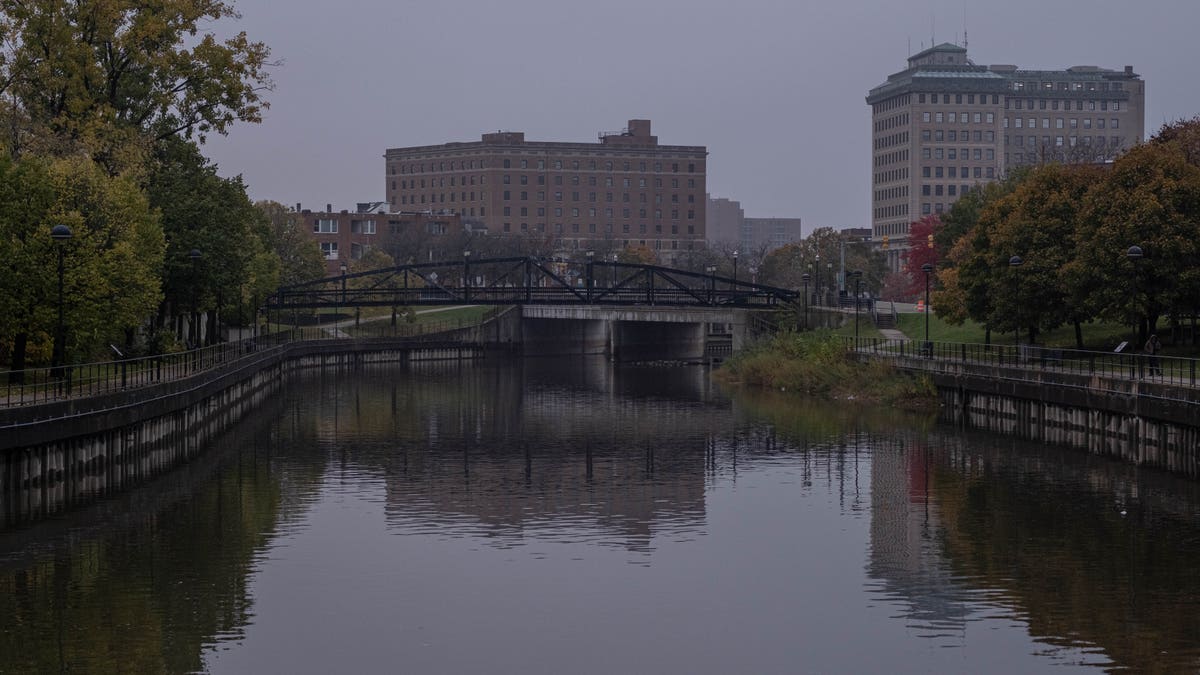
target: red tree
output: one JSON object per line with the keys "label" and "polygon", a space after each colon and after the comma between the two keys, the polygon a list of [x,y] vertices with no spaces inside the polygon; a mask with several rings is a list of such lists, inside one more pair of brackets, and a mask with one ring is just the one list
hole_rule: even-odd
{"label": "red tree", "polygon": [[935,233],[942,225],[938,215],[928,215],[910,224],[908,242],[910,247],[901,253],[902,270],[907,282],[904,293],[908,297],[923,297],[925,286],[925,276],[921,267],[927,263],[936,266],[939,255],[934,243]]}

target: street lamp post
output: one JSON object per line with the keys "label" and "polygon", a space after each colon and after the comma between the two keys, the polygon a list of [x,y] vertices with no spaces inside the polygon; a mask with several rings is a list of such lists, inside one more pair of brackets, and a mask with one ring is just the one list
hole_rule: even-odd
{"label": "street lamp post", "polygon": [[470,264],[471,250],[464,250],[463,253],[464,266],[463,277],[463,296],[464,300],[469,300],[470,274]]}
{"label": "street lamp post", "polygon": [[348,268],[344,262],[339,265],[340,279],[340,284],[341,288],[340,293],[335,299],[335,303],[333,319],[333,333],[336,338],[337,335],[337,324],[340,313],[340,306],[345,303],[346,285],[346,275]]}
{"label": "street lamp post", "polygon": [[[1017,351],[1014,355],[1015,359],[1019,353],[1019,337],[1020,327],[1019,323],[1020,319],[1019,288],[1019,281],[1018,283],[1018,291],[1016,300],[1017,310],[1014,314],[1014,346]],[[1025,261],[1018,255],[1013,255],[1009,261],[1010,268],[1015,270],[1021,267]]]}
{"label": "street lamp post", "polygon": [[809,284],[811,277],[809,273],[803,273],[801,278],[804,286],[804,326],[806,330],[809,328]]}
{"label": "street lamp post", "polygon": [[925,301],[924,305],[925,317],[925,344],[922,346],[927,358],[932,358],[932,346],[930,340],[929,330],[930,322],[930,276],[933,270],[933,265],[929,263],[922,264],[921,270],[924,274],[925,288]]}
{"label": "street lamp post", "polygon": [[[737,282],[738,270],[738,263],[739,251],[735,249],[732,253],[733,267],[733,283],[735,286]],[[733,286],[731,284],[731,289]]]}
{"label": "street lamp post", "polygon": [[862,270],[856,270],[850,273],[855,281],[855,337],[856,349],[859,336],[859,301],[860,287],[862,274]]}
{"label": "street lamp post", "polygon": [[816,305],[820,307],[819,299],[821,291],[820,280],[820,255],[818,251],[815,255],[815,262],[814,269],[815,273],[814,284],[814,300]]}
{"label": "street lamp post", "polygon": [[1131,289],[1132,293],[1131,302],[1131,308],[1133,316],[1133,336],[1135,348],[1140,338],[1140,331],[1142,320],[1138,309],[1137,288],[1137,275],[1138,267],[1137,263],[1143,258],[1144,253],[1141,247],[1137,245],[1129,246],[1125,256],[1130,261],[1132,269],[1131,280]]}
{"label": "street lamp post", "polygon": [[586,260],[586,282],[587,300],[589,304],[593,302],[594,276],[594,251],[589,250],[585,252]]}
{"label": "street lamp post", "polygon": [[199,321],[198,295],[200,282],[199,269],[199,264],[202,254],[198,249],[192,248],[187,255],[192,262],[192,319],[190,327],[191,341],[193,347],[199,347],[200,338]]}
{"label": "street lamp post", "polygon": [[72,238],[73,234],[70,228],[62,223],[53,227],[51,231],[51,237],[57,245],[57,278],[58,282],[57,323],[52,358],[53,373],[57,378],[62,376],[62,366],[65,361],[64,287],[64,259],[66,242]]}
{"label": "street lamp post", "polygon": [[710,305],[714,304],[715,288],[715,273],[717,269],[716,266],[708,265],[705,270],[709,275],[708,302]]}

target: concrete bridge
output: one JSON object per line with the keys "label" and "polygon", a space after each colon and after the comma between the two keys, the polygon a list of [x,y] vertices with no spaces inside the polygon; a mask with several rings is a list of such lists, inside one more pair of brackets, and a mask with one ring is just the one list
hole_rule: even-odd
{"label": "concrete bridge", "polygon": [[578,354],[587,355],[604,355],[618,361],[674,360],[695,361],[724,357],[743,348],[757,324],[755,311],[734,307],[669,307],[570,305],[524,305],[498,317],[495,342],[503,344],[519,344],[522,354],[533,356]]}

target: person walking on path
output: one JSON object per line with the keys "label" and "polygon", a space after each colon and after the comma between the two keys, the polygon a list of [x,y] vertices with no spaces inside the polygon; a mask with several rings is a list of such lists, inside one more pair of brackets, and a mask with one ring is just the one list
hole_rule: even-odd
{"label": "person walking on path", "polygon": [[1161,376],[1162,370],[1159,355],[1162,349],[1161,342],[1156,334],[1152,334],[1147,341],[1144,349],[1145,353],[1149,355],[1149,371],[1150,375],[1157,375]]}

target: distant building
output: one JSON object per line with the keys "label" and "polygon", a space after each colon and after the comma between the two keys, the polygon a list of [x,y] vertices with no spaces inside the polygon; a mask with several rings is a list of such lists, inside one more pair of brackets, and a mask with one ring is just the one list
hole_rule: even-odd
{"label": "distant building", "polygon": [[[439,252],[433,243],[440,237],[461,232],[465,226],[459,214],[424,212],[390,212],[386,202],[359,203],[355,212],[344,210],[335,213],[328,204],[325,211],[310,211],[296,204],[296,215],[301,219],[304,231],[309,233],[318,242],[325,257],[327,275],[340,275],[340,267],[360,258],[371,248],[381,248],[395,259],[400,251],[405,251],[419,262],[441,258],[458,252]],[[408,260],[396,260],[396,264],[402,264]]]}
{"label": "distant building", "polygon": [[865,101],[872,107],[872,238],[881,247],[885,242],[890,266],[898,271],[901,251],[907,248],[908,224],[926,215],[942,213],[972,186],[1001,177],[1009,168],[1047,161],[1074,162],[1106,162],[1142,140],[1144,131],[1144,82],[1129,65],[1119,72],[1086,65],[1056,71],[1021,70],[1011,65],[977,66],[968,59],[966,47],[943,43],[909,57],[907,67],[870,91]]}
{"label": "distant building", "polygon": [[527,141],[521,132],[484,133],[480,141],[388,149],[385,154],[385,189],[392,211],[421,211],[432,209],[457,214],[484,227],[493,235],[533,233],[557,236],[563,248],[608,250],[625,247],[644,247],[655,251],[665,263],[685,251],[703,248],[705,239],[705,184],[707,153],[705,146],[660,145],[651,131],[651,120],[630,120],[625,131],[599,134],[597,143]]}
{"label": "distant building", "polygon": [[706,195],[706,233],[707,241],[711,245],[723,242],[729,243],[740,242],[744,220],[744,212],[741,206],[740,202],[726,198],[716,198]]}
{"label": "distant building", "polygon": [[803,238],[801,222],[801,218],[747,218],[739,201],[708,196],[707,201],[707,228],[709,245],[723,244],[735,246],[744,251],[752,251],[761,248],[771,250]]}
{"label": "distant building", "polygon": [[765,245],[768,250],[776,249],[786,244],[803,240],[802,223],[801,218],[756,218],[746,217],[743,223],[741,240],[742,246],[748,250],[754,250]]}

